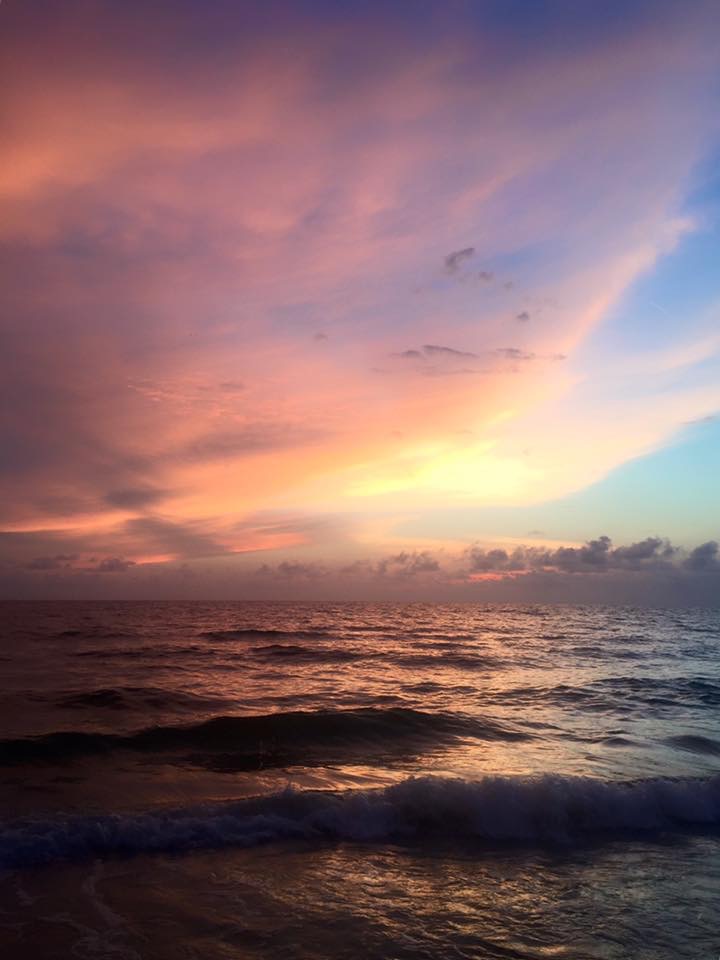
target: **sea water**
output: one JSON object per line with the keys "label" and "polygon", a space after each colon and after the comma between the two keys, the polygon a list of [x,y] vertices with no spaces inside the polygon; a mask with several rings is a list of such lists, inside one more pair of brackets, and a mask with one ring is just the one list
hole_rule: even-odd
{"label": "sea water", "polygon": [[20,603],[2,605],[2,719],[0,753],[0,942],[7,957],[246,958],[715,958],[720,951],[720,616],[717,611],[554,606],[245,603]]}

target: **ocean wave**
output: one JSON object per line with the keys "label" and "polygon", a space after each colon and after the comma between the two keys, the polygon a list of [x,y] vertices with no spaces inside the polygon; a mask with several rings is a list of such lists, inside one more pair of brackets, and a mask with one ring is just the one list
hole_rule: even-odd
{"label": "ocean wave", "polygon": [[[457,644],[448,642],[425,644],[431,651],[427,653],[389,653],[370,649],[366,650],[339,645],[331,646],[323,643],[308,645],[291,641],[302,639],[302,634],[287,634],[273,633],[274,642],[244,648],[244,652],[267,659],[291,659],[295,661],[322,662],[344,662],[382,658],[384,662],[410,668],[427,667],[452,667],[468,670],[483,670],[500,666],[501,660],[480,652],[459,652]],[[318,634],[313,638],[320,641],[328,639]],[[244,639],[250,639],[250,633]]]}
{"label": "ocean wave", "polygon": [[[133,639],[133,634],[124,631],[110,630],[104,630],[95,626],[82,629],[66,629],[46,638],[49,639],[62,640],[79,639],[108,640],[129,639]],[[46,639],[42,634],[38,639]]]}
{"label": "ocean wave", "polygon": [[80,657],[90,657],[104,659],[139,659],[143,660],[154,659],[165,659],[169,657],[175,657],[201,655],[206,657],[214,652],[201,644],[182,645],[168,644],[150,644],[140,646],[115,648],[109,647],[75,651],[71,656]]}
{"label": "ocean wave", "polygon": [[286,840],[421,843],[456,841],[479,852],[483,844],[596,841],[604,836],[646,836],[673,830],[706,829],[720,827],[720,775],[707,779],[658,779],[625,783],[547,774],[536,777],[491,776],[477,781],[436,778],[414,778],[380,790],[327,793],[288,790],[280,794],[224,804],[126,815],[74,816],[50,819],[24,819],[0,827],[0,866],[7,869],[99,857],[245,847]]}
{"label": "ocean wave", "polygon": [[685,734],[687,735],[679,735],[666,738],[665,742],[672,746],[695,753],[716,756],[720,756],[720,742],[705,736],[699,735]]}
{"label": "ocean wave", "polygon": [[68,694],[57,699],[55,704],[64,709],[95,709],[132,710],[140,708],[148,708],[166,710],[196,710],[203,708],[223,706],[229,702],[226,698],[205,696],[180,690],[167,689],[159,687],[125,686],[114,688],[102,688]]}
{"label": "ocean wave", "polygon": [[544,702],[559,706],[582,706],[584,710],[603,711],[621,711],[629,708],[662,708],[701,709],[720,706],[720,685],[715,681],[702,677],[647,677],[617,676],[595,680],[583,685],[558,684],[553,686],[519,687],[492,694],[492,699],[498,703],[529,705]]}
{"label": "ocean wave", "polygon": [[289,644],[273,643],[250,648],[249,652],[253,655],[261,658],[274,659],[291,659],[295,661],[306,661],[315,663],[328,662],[345,662],[376,657],[379,655],[340,647],[309,647],[298,644]]}
{"label": "ocean wave", "polygon": [[327,639],[328,632],[320,629],[314,630],[296,630],[249,628],[238,628],[229,630],[215,631],[207,631],[200,634],[203,638],[218,641],[247,640],[270,638],[292,641],[297,640]]}
{"label": "ocean wave", "polygon": [[414,755],[434,746],[451,743],[463,738],[514,741],[531,739],[531,735],[493,720],[448,713],[428,713],[395,706],[387,709],[365,708],[350,710],[294,711],[259,715],[215,717],[194,725],[158,726],[127,735],[72,731],[59,731],[35,737],[0,741],[0,766],[30,762],[59,762],[70,758],[122,749],[147,753],[183,753],[182,759],[206,768],[225,770],[250,770],[300,765],[329,766],[361,760],[365,763],[381,763],[395,758]]}
{"label": "ocean wave", "polygon": [[505,662],[496,657],[486,655],[482,653],[474,654],[438,654],[410,653],[408,654],[389,654],[384,656],[384,661],[404,667],[420,668],[427,667],[434,669],[441,667],[447,667],[468,670],[483,670],[499,667]]}

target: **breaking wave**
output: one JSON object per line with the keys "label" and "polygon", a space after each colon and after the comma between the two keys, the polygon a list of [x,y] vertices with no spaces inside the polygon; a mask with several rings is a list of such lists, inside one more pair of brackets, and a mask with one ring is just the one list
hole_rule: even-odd
{"label": "breaking wave", "polygon": [[94,857],[246,847],[283,840],[423,843],[437,841],[471,842],[478,851],[483,844],[555,842],[570,843],[624,835],[650,835],[666,831],[716,828],[720,825],[720,775],[709,779],[659,779],[631,782],[607,782],[589,778],[546,775],[535,777],[492,776],[476,781],[430,778],[410,779],[381,790],[328,793],[287,791],[276,795],[216,805],[128,815],[77,816],[16,821],[0,828],[0,865],[6,869]]}

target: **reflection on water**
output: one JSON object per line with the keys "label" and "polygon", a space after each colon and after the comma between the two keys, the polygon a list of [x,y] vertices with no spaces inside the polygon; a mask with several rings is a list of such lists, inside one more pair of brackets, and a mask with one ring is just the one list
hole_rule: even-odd
{"label": "reflection on water", "polygon": [[694,958],[717,953],[712,905],[719,892],[716,834],[720,819],[720,619],[717,613],[568,607],[393,604],[5,604],[0,752],[1,927],[16,949],[31,957],[491,957]]}
{"label": "reflection on water", "polygon": [[[132,736],[149,727],[197,726],[216,716],[256,716],[303,711],[324,713],[328,721],[301,720],[303,730],[314,721],[314,735],[293,746],[288,735],[298,725],[288,722],[284,733],[257,722],[255,735],[237,728],[232,738],[245,744],[234,770],[249,764],[288,767],[323,766],[323,751],[338,730],[327,766],[391,766],[394,773],[564,772],[623,778],[645,775],[692,775],[715,771],[719,749],[720,671],[717,649],[720,630],[717,614],[700,611],[672,612],[566,607],[491,607],[471,605],[317,604],[53,604],[3,606],[6,641],[1,711],[4,742],[0,762],[12,752],[7,740],[62,731]],[[204,737],[198,731],[195,761],[205,758],[210,769],[223,766],[210,741],[223,733],[218,725]],[[46,744],[46,754],[100,754],[87,742]],[[452,730],[427,717],[474,718],[478,727]],[[168,761],[172,736],[145,737],[146,753],[155,745]],[[386,711],[376,722],[352,723],[352,711]],[[232,751],[224,750],[225,759],[232,769]]]}
{"label": "reflection on water", "polygon": [[[57,956],[211,960],[283,958],[343,958],[353,960],[432,958],[567,958],[571,960],[696,960],[717,950],[717,891],[720,885],[720,840],[697,837],[663,845],[628,842],[571,850],[462,850],[447,848],[416,850],[348,845],[337,847],[296,846],[168,859],[150,858],[59,868],[52,881],[42,871],[5,880],[5,903],[12,906],[13,921],[4,925],[12,949],[24,948],[31,957]],[[687,878],[679,890],[677,876]]]}

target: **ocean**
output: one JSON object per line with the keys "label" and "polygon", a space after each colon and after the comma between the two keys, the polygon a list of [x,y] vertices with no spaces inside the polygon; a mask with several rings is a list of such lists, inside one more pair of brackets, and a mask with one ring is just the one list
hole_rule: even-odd
{"label": "ocean", "polygon": [[0,953],[3,958],[198,958],[312,958],[492,958],[715,959],[720,949],[720,612],[589,607],[353,603],[64,603],[2,604],[0,786]]}

